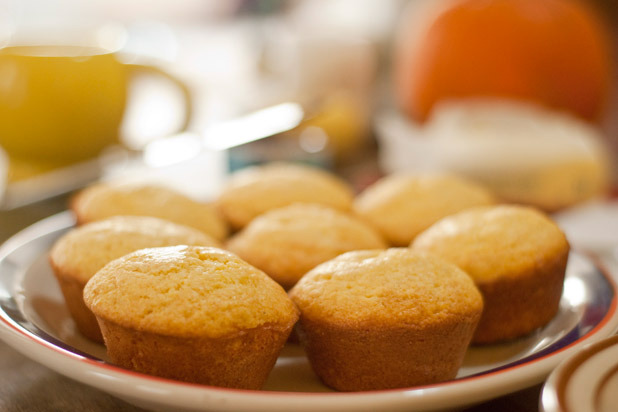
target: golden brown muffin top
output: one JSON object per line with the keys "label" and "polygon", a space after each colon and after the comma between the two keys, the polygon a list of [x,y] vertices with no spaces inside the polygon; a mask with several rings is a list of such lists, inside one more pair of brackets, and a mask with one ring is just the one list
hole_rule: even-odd
{"label": "golden brown muffin top", "polygon": [[218,201],[220,209],[233,227],[241,228],[248,224],[255,217],[269,210],[298,202],[317,203],[332,207],[341,210],[351,210],[353,198],[353,192],[349,185],[333,174],[318,168],[302,165],[277,162],[243,169],[231,175],[226,187],[222,192]]}
{"label": "golden brown muffin top", "polygon": [[69,276],[84,284],[101,268],[109,262],[139,249],[156,247],[182,245],[221,246],[218,241],[196,229],[154,217],[134,216],[115,216],[104,220],[94,222],[72,229],[56,241],[50,252],[50,260],[53,266],[61,271],[61,276]]}
{"label": "golden brown muffin top", "polygon": [[479,314],[482,309],[482,298],[472,279],[460,269],[454,265],[435,257],[415,252],[407,248],[393,248],[383,251],[357,251],[346,253],[318,266],[305,275],[290,292],[290,296],[300,309],[303,317],[344,326],[416,326],[421,327],[457,317]]}
{"label": "golden brown muffin top", "polygon": [[456,264],[472,276],[477,283],[489,282],[501,277],[516,277],[532,270],[541,262],[563,256],[570,248],[565,236],[558,226],[543,213],[530,207],[510,205],[473,208],[445,218],[434,225],[418,236],[412,244],[412,249],[435,254]]}
{"label": "golden brown muffin top", "polygon": [[196,228],[220,241],[227,236],[228,230],[226,224],[214,206],[194,200],[172,189],[166,187],[147,184],[124,184],[116,182],[94,184],[82,191],[71,201],[71,208],[74,212],[79,224],[95,221],[118,215],[136,215],[157,217]]}
{"label": "golden brown muffin top", "polygon": [[379,230],[391,244],[398,246],[407,246],[416,235],[443,217],[470,207],[491,204],[495,202],[493,195],[481,185],[463,178],[449,175],[424,175],[394,174],[383,178],[369,187],[356,198],[354,205],[356,213]]}
{"label": "golden brown muffin top", "polygon": [[229,252],[215,248],[192,246],[175,246],[161,248],[143,249],[113,261],[100,270],[87,284],[84,291],[84,301],[96,316],[135,330],[180,337],[207,337],[216,338],[234,335],[248,329],[260,327],[289,327],[298,319],[297,309],[280,286],[265,274]]}
{"label": "golden brown muffin top", "polygon": [[378,233],[369,226],[354,217],[322,205],[299,203],[272,210],[258,217],[228,242],[228,249],[267,273],[286,288],[293,286],[306,272],[319,264],[350,250],[386,248],[386,244]]}

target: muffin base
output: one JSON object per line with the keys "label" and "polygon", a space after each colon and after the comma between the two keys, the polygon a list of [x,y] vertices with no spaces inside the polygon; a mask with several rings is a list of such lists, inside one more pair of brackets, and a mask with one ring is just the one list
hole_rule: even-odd
{"label": "muffin base", "polygon": [[213,338],[201,337],[174,337],[154,333],[137,331],[98,317],[99,323],[111,361],[119,366],[139,372],[170,379],[215,386],[243,389],[260,389],[265,382],[290,332],[292,327],[262,327],[244,331],[232,337]]}
{"label": "muffin base", "polygon": [[555,258],[544,261],[533,269],[526,272],[515,278],[501,278],[493,282],[483,283],[476,283],[484,298],[484,310],[479,324],[472,340],[472,344],[488,344],[522,337],[547,324],[557,314],[562,293],[568,254],[568,250]]}
{"label": "muffin base", "polygon": [[323,322],[310,320],[302,317],[297,329],[301,343],[304,347],[312,367],[314,371],[327,386],[340,391],[360,391],[399,388],[435,383],[455,378],[460,367],[480,315],[480,313],[465,318],[427,327],[389,327],[377,326],[361,327],[333,325]]}
{"label": "muffin base", "polygon": [[65,300],[66,305],[76,325],[79,332],[87,338],[98,343],[103,343],[103,338],[95,316],[85,304],[83,298],[83,292],[85,285],[74,279],[66,277],[59,273],[58,269],[54,268],[57,280]]}

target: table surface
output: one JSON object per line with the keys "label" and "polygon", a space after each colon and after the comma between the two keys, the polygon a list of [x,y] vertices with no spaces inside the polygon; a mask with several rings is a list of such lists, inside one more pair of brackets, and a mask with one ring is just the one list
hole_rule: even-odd
{"label": "table surface", "polygon": [[[67,378],[27,358],[0,341],[0,411],[20,412],[25,411],[33,412],[46,411],[140,411],[144,410],[133,406],[104,392]],[[37,221],[66,209],[68,196],[62,196],[33,205],[10,211],[0,211],[0,243],[23,228]],[[538,402],[542,385],[536,385],[530,388],[466,409],[468,412],[501,411],[505,412],[516,411],[521,412],[538,411]]]}

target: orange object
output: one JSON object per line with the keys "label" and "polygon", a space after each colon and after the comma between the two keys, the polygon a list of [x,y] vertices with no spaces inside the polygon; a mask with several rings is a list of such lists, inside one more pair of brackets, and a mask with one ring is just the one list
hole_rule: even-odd
{"label": "orange object", "polygon": [[449,3],[423,22],[421,29],[407,18],[403,20],[402,31],[398,33],[394,64],[395,74],[395,94],[403,111],[416,121],[426,120],[435,104],[443,100],[473,97],[497,97],[530,101],[550,107],[568,111],[586,120],[597,121],[602,116],[608,100],[612,73],[609,42],[604,24],[586,4],[573,0],[457,0]]}

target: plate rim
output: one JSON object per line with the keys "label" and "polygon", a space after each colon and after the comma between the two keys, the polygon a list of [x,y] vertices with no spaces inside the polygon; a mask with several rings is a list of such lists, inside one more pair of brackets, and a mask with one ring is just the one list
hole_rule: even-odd
{"label": "plate rim", "polygon": [[[197,410],[195,400],[199,399],[203,408],[215,407],[219,410],[287,410],[290,405],[272,405],[281,400],[292,399],[298,401],[295,407],[298,411],[319,408],[327,410],[366,410],[385,405],[435,409],[477,403],[542,382],[556,365],[580,347],[594,343],[608,336],[618,328],[618,287],[608,268],[590,256],[585,256],[612,287],[613,295],[607,312],[599,322],[584,335],[560,348],[526,362],[507,367],[500,367],[485,373],[472,375],[445,382],[409,388],[390,389],[361,392],[295,392],[233,389],[188,383],[152,376],[129,370],[67,350],[34,334],[21,326],[2,310],[0,314],[0,338],[22,354],[64,375],[124,399],[130,399],[138,403],[147,395],[150,402],[171,407],[179,407]],[[0,246],[0,263],[17,250],[50,233],[70,228],[75,223],[70,211],[65,211],[37,222],[14,235]],[[480,391],[478,381],[490,380]],[[443,395],[444,388],[449,388],[449,399]],[[133,384],[137,385],[143,393],[136,391]],[[169,394],[174,394],[171,403]]]}

